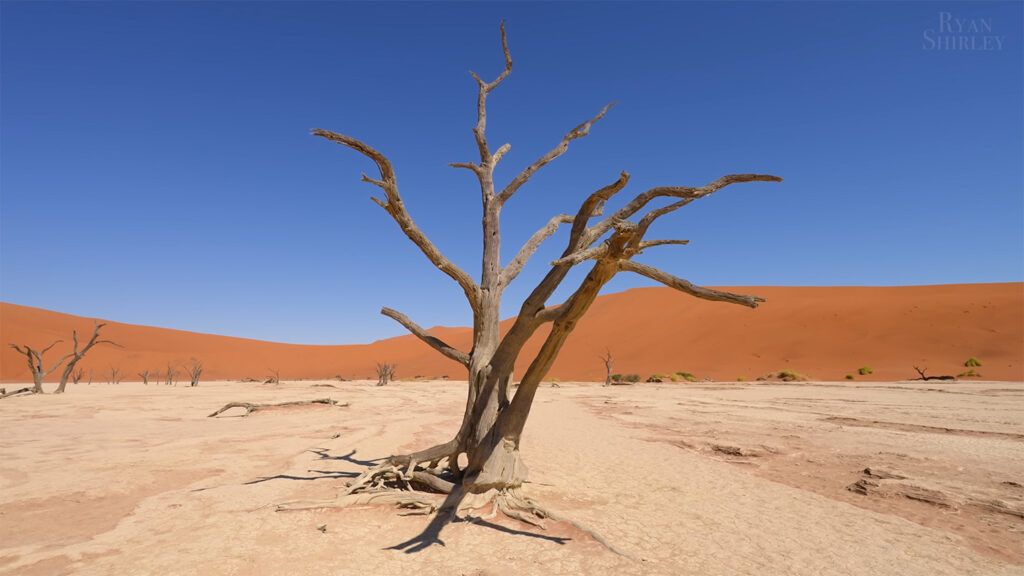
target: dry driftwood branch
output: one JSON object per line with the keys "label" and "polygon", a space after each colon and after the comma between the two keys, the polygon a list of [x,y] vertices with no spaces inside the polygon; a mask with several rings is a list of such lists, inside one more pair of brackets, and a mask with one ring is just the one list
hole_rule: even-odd
{"label": "dry driftwood branch", "polygon": [[347,407],[349,403],[341,403],[329,398],[322,398],[313,400],[299,401],[295,401],[273,404],[260,404],[244,402],[230,402],[207,417],[215,417],[228,410],[235,408],[243,408],[247,411],[241,416],[244,417],[252,413],[267,408],[294,406],[320,404],[342,407]]}
{"label": "dry driftwood branch", "polygon": [[9,392],[6,392],[6,388],[0,391],[0,399],[2,399],[22,394],[31,393],[33,392],[32,388],[25,387],[20,389]]}
{"label": "dry driftwood branch", "polygon": [[395,320],[421,340],[445,356],[465,366],[469,365],[469,355],[452,347],[441,340],[431,335],[405,315],[392,309],[386,307],[381,309],[381,313]]}

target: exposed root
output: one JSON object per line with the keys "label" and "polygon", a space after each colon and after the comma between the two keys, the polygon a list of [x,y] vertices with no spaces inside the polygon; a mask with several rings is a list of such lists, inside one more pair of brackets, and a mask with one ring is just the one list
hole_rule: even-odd
{"label": "exposed root", "polygon": [[[447,444],[414,454],[389,458],[386,462],[368,469],[358,477],[350,481],[345,489],[336,499],[325,501],[301,501],[278,504],[277,511],[331,508],[344,508],[363,505],[393,505],[400,509],[399,515],[428,515],[441,512],[442,507],[454,518],[472,523],[491,520],[500,512],[507,517],[541,529],[546,529],[545,519],[565,523],[588,535],[614,553],[632,559],[629,555],[613,546],[597,532],[573,520],[551,512],[520,494],[516,488],[492,489],[482,492],[461,493],[459,479],[448,472],[444,461],[457,459],[457,454],[438,454],[439,449],[448,447]],[[492,508],[487,515],[477,516],[473,512],[488,507]],[[443,500],[440,495],[451,495]]]}
{"label": "exposed root", "polygon": [[252,413],[267,408],[318,404],[331,405],[341,407],[347,407],[349,403],[341,403],[329,398],[316,399],[305,401],[296,401],[273,404],[258,404],[243,402],[230,402],[207,417],[215,417],[224,412],[233,408],[243,408],[247,411],[241,416],[244,417]]}

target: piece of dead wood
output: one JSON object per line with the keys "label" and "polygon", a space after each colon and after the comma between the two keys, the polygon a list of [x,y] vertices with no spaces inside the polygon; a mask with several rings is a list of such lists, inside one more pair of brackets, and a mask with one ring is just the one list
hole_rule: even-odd
{"label": "piece of dead wood", "polygon": [[4,388],[0,394],[0,399],[2,399],[22,394],[31,393],[33,389],[26,387],[8,393]]}
{"label": "piece of dead wood", "polygon": [[230,402],[207,417],[215,417],[224,412],[233,408],[243,408],[247,411],[241,416],[244,417],[252,413],[266,408],[320,404],[342,407],[346,407],[350,403],[339,403],[338,401],[328,398],[323,398],[314,400],[300,401],[295,401],[273,404],[259,404],[244,402]]}

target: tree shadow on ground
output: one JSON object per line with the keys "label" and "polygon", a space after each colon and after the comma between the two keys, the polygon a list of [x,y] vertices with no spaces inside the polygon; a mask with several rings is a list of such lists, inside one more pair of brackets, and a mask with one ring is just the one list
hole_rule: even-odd
{"label": "tree shadow on ground", "polygon": [[562,546],[572,538],[550,536],[511,528],[490,522],[480,518],[460,519],[456,516],[456,510],[462,499],[463,491],[462,486],[456,486],[447,496],[429,523],[420,534],[404,542],[385,548],[385,550],[401,551],[407,554],[413,554],[424,550],[433,545],[445,546],[444,541],[440,538],[440,534],[444,527],[453,522],[466,522],[479,526],[496,530],[508,534],[524,536],[553,542]]}

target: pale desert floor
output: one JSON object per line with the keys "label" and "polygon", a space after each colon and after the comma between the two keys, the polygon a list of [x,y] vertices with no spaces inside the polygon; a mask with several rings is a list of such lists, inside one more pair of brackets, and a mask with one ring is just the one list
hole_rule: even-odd
{"label": "pale desert floor", "polygon": [[[400,382],[381,388],[366,382],[261,384],[203,381],[197,389],[135,383],[75,385],[63,396],[14,397],[0,401],[0,574],[274,575],[421,574],[815,574],[1024,575],[1024,383],[647,384],[609,387],[587,384],[543,385],[522,445],[532,475],[525,494],[599,532],[634,559],[615,555],[580,531],[555,523],[544,532],[505,518],[490,524],[452,523],[440,535],[444,543],[411,553],[391,548],[417,537],[430,520],[379,508],[276,512],[275,503],[304,499],[328,499],[369,460],[447,440],[459,424],[464,382]],[[228,401],[279,402],[323,397],[351,403],[348,407],[304,406],[206,418]]]}

